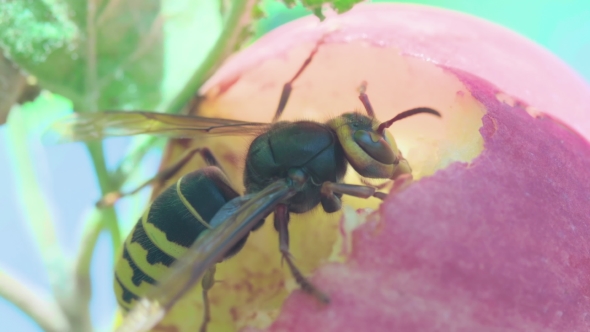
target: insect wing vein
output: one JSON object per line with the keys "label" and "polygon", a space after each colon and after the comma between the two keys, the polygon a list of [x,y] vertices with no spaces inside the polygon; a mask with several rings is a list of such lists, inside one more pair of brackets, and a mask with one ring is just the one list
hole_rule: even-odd
{"label": "insect wing vein", "polygon": [[49,143],[60,143],[80,141],[98,140],[109,137],[130,136],[142,134],[147,134],[163,136],[174,138],[189,138],[201,135],[253,135],[258,134],[268,128],[271,124],[235,120],[186,115],[167,114],[163,113],[139,111],[107,111],[94,113],[77,113],[53,125],[43,139]]}

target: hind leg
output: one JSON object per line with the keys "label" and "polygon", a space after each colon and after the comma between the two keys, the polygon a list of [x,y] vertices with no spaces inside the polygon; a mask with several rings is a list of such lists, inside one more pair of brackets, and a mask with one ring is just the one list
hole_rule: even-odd
{"label": "hind leg", "polygon": [[208,295],[209,290],[212,288],[215,282],[214,275],[215,277],[215,266],[212,266],[204,275],[201,282],[202,286],[202,290],[203,304],[204,307],[203,312],[203,320],[199,330],[201,332],[207,332],[207,326],[211,320],[210,311],[210,305]]}
{"label": "hind leg", "polygon": [[96,203],[97,207],[108,207],[114,205],[117,201],[123,197],[135,194],[146,187],[158,183],[162,183],[173,177],[175,175],[197,154],[201,156],[209,166],[215,166],[223,170],[217,160],[208,148],[204,147],[205,148],[198,148],[192,149],[183,154],[184,155],[173,164],[159,172],[153,177],[149,179],[133,190],[126,192],[117,191],[106,194],[101,200]]}

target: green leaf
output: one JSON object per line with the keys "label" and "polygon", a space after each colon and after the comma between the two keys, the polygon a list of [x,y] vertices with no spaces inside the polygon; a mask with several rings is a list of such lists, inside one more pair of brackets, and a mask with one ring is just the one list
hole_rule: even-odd
{"label": "green leaf", "polygon": [[[313,12],[320,20],[323,20],[325,17],[322,12],[323,5],[328,5],[338,13],[340,14],[345,12],[349,10],[356,4],[364,0],[300,0],[301,5]],[[290,8],[295,6],[298,2],[295,0],[283,0],[283,3]]]}
{"label": "green leaf", "polygon": [[104,1],[94,0],[23,0],[19,1],[4,1],[0,3],[0,45],[8,56],[22,68],[38,79],[41,86],[72,100],[77,110],[91,110],[121,108],[153,108],[159,101],[163,62],[162,20],[159,0],[108,0]]}
{"label": "green leaf", "polygon": [[250,15],[247,22],[240,27],[241,29],[236,40],[235,45],[232,51],[236,52],[253,40],[256,30],[256,23],[265,17],[265,13],[262,7],[262,1],[258,0],[253,0],[251,7]]}

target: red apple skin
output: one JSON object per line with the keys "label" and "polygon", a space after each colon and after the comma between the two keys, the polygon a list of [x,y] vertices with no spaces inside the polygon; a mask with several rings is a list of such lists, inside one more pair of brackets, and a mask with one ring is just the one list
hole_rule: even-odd
{"label": "red apple skin", "polygon": [[[505,29],[475,18],[443,10],[405,5],[358,6],[351,12],[333,19],[341,29],[329,34],[328,43],[343,43],[360,38],[382,47],[396,46],[405,53],[439,64],[461,80],[467,88],[487,109],[480,132],[485,142],[484,152],[469,164],[456,163],[388,198],[369,222],[354,231],[352,251],[347,263],[323,265],[311,279],[331,296],[331,304],[323,306],[301,291],[294,292],[284,304],[280,315],[267,331],[590,331],[590,146],[585,138],[590,137],[590,89],[573,71],[539,46]],[[235,57],[214,78],[208,86],[221,85],[236,79],[243,70],[288,50],[292,46],[284,40],[315,41],[326,31],[309,19],[304,19],[271,33],[264,41],[273,48],[256,47]],[[513,106],[498,100],[499,92],[518,98]],[[532,117],[530,105],[544,112]]]}
{"label": "red apple skin", "polygon": [[[266,331],[590,331],[590,143],[590,88],[564,64],[540,47],[505,29],[478,19],[452,12],[425,7],[398,5],[357,6],[353,11],[318,25],[313,18],[300,20],[278,29],[227,63],[204,88],[219,87],[228,88],[248,69],[288,51],[297,43],[314,42],[327,35],[325,43],[346,43],[357,40],[369,41],[376,47],[396,47],[406,54],[437,64],[459,79],[486,109],[480,132],[484,140],[484,151],[470,163],[455,163],[389,197],[367,223],[354,231],[352,249],[347,262],[323,265],[311,279],[331,296],[331,304],[323,306],[301,291],[295,291],[284,304],[278,317]],[[514,103],[501,102],[499,94],[514,96]]]}
{"label": "red apple skin", "polygon": [[234,83],[243,72],[270,59],[278,57],[300,44],[313,43],[325,36],[326,43],[348,43],[359,41],[371,43],[377,47],[396,47],[405,54],[447,67],[458,69],[486,79],[507,94],[516,97],[531,106],[562,120],[590,140],[590,91],[587,83],[574,71],[554,55],[535,43],[512,31],[479,18],[452,11],[432,7],[401,4],[383,4],[359,4],[346,14],[330,17],[322,23],[310,16],[290,23],[273,30],[243,52],[238,53],[223,66],[200,91],[205,92],[213,86]]}
{"label": "red apple skin", "polygon": [[323,266],[312,280],[331,295],[332,304],[320,309],[312,298],[300,292],[293,295],[285,304],[279,317],[267,331],[586,331],[590,328],[590,147],[585,139],[549,117],[532,118],[520,105],[513,107],[496,100],[497,88],[477,77],[455,70],[454,74],[462,80],[474,96],[488,108],[480,131],[485,141],[485,151],[470,164],[456,163],[388,198],[372,221],[354,232],[352,255],[347,263]]}

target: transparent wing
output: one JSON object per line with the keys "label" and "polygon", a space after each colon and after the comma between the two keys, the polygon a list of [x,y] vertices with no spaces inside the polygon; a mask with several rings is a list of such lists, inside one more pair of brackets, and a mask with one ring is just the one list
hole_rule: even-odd
{"label": "transparent wing", "polygon": [[217,118],[138,111],[107,111],[92,113],[76,113],[60,122],[54,124],[44,138],[47,143],[61,143],[79,141],[101,140],[108,137],[129,136],[143,134],[157,135],[178,138],[190,138],[200,135],[254,135],[259,134],[269,127],[270,123],[259,123]]}
{"label": "transparent wing", "polygon": [[272,212],[280,202],[293,196],[297,191],[282,178],[270,185],[247,201],[234,213],[207,234],[199,238],[190,248],[171,268],[169,272],[150,293],[143,297],[127,315],[117,332],[133,332],[148,331],[159,322],[170,308],[200,280],[207,269],[221,260],[224,254],[242,238],[262,219]]}

